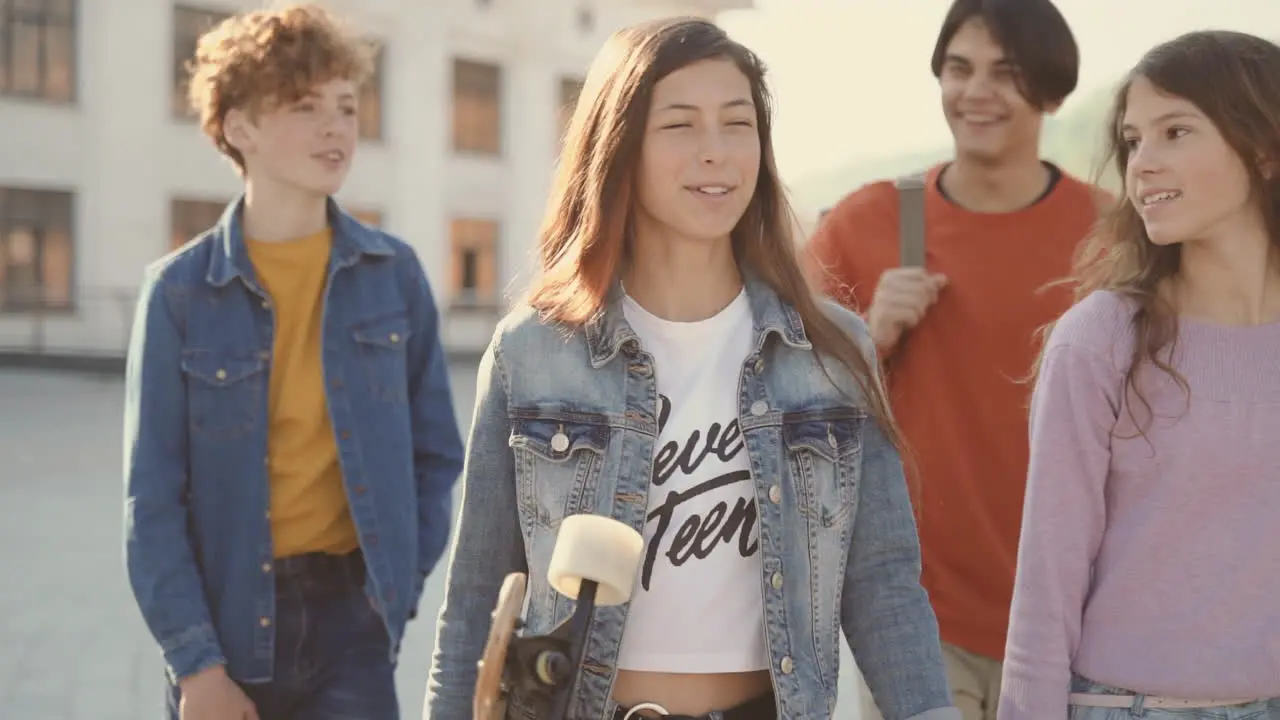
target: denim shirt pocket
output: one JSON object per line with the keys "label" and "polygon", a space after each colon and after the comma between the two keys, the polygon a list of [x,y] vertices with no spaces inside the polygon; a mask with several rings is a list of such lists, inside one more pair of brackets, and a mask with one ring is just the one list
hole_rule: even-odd
{"label": "denim shirt pocket", "polygon": [[593,419],[577,414],[559,417],[552,415],[521,416],[517,413],[511,424],[510,444],[513,453],[521,516],[534,525],[549,529],[556,528],[564,516],[582,511],[593,503],[599,473],[604,460],[610,429],[604,418]]}
{"label": "denim shirt pocket", "polygon": [[851,518],[856,507],[861,463],[861,425],[866,415],[852,408],[790,413],[783,417],[782,433],[797,494],[800,499],[799,513],[829,529]]}
{"label": "denim shirt pocket", "polygon": [[367,383],[372,396],[381,401],[392,403],[408,403],[408,378],[406,353],[407,343],[412,331],[407,313],[401,313],[362,321],[350,328],[357,352],[356,363]]}
{"label": "denim shirt pocket", "polygon": [[183,349],[181,357],[181,367],[187,379],[188,417],[192,433],[197,439],[224,442],[240,440],[256,429],[265,419],[265,396],[268,364],[266,352],[251,352],[235,353],[195,349]]}

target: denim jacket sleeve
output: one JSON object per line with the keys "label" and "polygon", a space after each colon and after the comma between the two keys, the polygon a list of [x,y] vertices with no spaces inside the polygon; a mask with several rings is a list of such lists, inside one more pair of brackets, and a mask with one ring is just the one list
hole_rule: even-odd
{"label": "denim jacket sleeve", "polygon": [[144,280],[133,322],[127,360],[124,419],[125,553],[129,582],[145,622],[162,649],[167,671],[173,681],[225,662],[210,616],[190,541],[186,507],[187,487],[187,415],[185,382],[181,368],[182,334],[171,301],[177,288],[165,283],[157,268]]}
{"label": "denim jacket sleeve", "polygon": [[863,431],[863,461],[856,520],[846,569],[841,622],[854,657],[885,720],[961,720],[957,709],[952,708],[936,619],[920,581],[921,563],[917,532],[899,456],[877,423],[868,418]]}
{"label": "denim jacket sleeve", "polygon": [[528,572],[519,515],[512,451],[509,446],[508,379],[504,372],[497,334],[480,361],[477,377],[477,399],[464,463],[461,508],[446,583],[445,599],[440,613],[423,717],[439,720],[460,720],[471,717],[477,662],[482,655],[495,603],[505,576],[512,572]]}
{"label": "denim jacket sleeve", "polygon": [[419,530],[418,545],[418,572],[409,616],[416,616],[418,604],[426,578],[433,570],[447,547],[452,509],[452,490],[462,466],[463,447],[453,405],[447,361],[440,334],[439,315],[428,280],[416,255],[410,251],[411,261],[401,265],[409,275],[407,285],[410,289],[410,320],[414,330],[408,339],[407,358],[409,370],[408,387],[411,408],[414,466],[417,493]]}
{"label": "denim jacket sleeve", "polygon": [[[877,421],[868,417],[862,429],[862,464],[854,529],[846,567],[841,619],[847,641],[884,720],[960,720],[959,711],[952,706],[936,618],[921,582],[921,558],[917,529],[900,457]],[[873,369],[879,363],[864,321],[843,308],[837,311],[841,325],[853,336]]]}

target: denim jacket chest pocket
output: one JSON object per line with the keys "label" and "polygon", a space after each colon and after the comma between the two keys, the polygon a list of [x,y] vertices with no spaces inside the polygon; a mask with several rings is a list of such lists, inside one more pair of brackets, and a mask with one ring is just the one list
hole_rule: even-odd
{"label": "denim jacket chest pocket", "polygon": [[605,420],[591,421],[544,416],[513,418],[509,443],[513,453],[520,514],[529,524],[547,529],[556,528],[564,516],[582,511],[592,506],[600,472],[605,458],[610,429]]}
{"label": "denim jacket chest pocket", "polygon": [[268,353],[260,351],[218,351],[198,349],[183,349],[180,364],[187,381],[188,418],[192,434],[202,440],[225,442],[240,440],[255,430],[265,417],[265,397],[269,366]]}
{"label": "denim jacket chest pocket", "polygon": [[854,409],[837,409],[826,411],[801,413],[783,418],[782,433],[793,481],[800,500],[799,511],[808,519],[828,528],[841,525],[853,517],[857,502],[861,468],[862,426],[865,416]]}
{"label": "denim jacket chest pocket", "polygon": [[363,377],[373,397],[384,402],[402,404],[408,403],[406,349],[412,330],[407,314],[401,313],[373,318],[357,323],[350,328],[356,349],[355,366],[350,371]]}

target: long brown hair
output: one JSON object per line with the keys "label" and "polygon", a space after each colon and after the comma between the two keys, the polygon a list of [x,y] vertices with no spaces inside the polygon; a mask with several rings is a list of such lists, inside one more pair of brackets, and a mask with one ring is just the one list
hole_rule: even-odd
{"label": "long brown hair", "polygon": [[[1263,174],[1264,163],[1280,159],[1280,46],[1246,33],[1227,31],[1200,31],[1189,33],[1155,47],[1144,56],[1116,92],[1108,122],[1107,161],[1114,163],[1122,182],[1127,184],[1126,173],[1130,153],[1122,131],[1129,89],[1135,79],[1143,78],[1164,92],[1188,100],[1207,116],[1246,166],[1273,245],[1280,236],[1280,185]],[[1110,290],[1131,300],[1136,308],[1132,321],[1135,343],[1122,388],[1144,406],[1150,419],[1151,407],[1135,384],[1141,367],[1149,363],[1170,376],[1185,392],[1190,390],[1184,378],[1170,365],[1165,352],[1175,347],[1178,337],[1176,311],[1161,290],[1178,273],[1181,262],[1181,245],[1155,245],[1148,236],[1138,211],[1123,197],[1102,217],[1082,246],[1071,279],[1077,301],[1097,290]],[[1130,406],[1130,418],[1141,429]]]}
{"label": "long brown hair", "polygon": [[633,183],[655,84],[672,72],[703,59],[729,59],[750,81],[761,147],[761,167],[754,195],[731,235],[736,260],[764,282],[797,311],[815,351],[836,357],[852,374],[873,415],[893,443],[900,441],[875,370],[850,336],[821,311],[806,282],[796,258],[795,220],[777,173],[771,139],[772,101],[764,80],[765,66],[753,52],[731,39],[716,24],[697,18],[672,18],[638,24],[613,33],[593,63],[568,127],[539,240],[541,273],[531,289],[528,302],[547,320],[578,327],[602,313],[625,256],[634,204]]}

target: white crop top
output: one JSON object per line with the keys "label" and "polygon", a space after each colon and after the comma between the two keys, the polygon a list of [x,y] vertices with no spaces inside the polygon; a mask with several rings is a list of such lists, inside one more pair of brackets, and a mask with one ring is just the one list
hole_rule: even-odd
{"label": "white crop top", "polygon": [[747,453],[738,424],[738,387],[743,364],[751,349],[754,323],[745,291],[716,316],[697,322],[670,322],[648,313],[627,295],[623,300],[624,315],[641,340],[641,347],[653,356],[659,399],[659,437],[656,443],[644,536],[645,553],[634,589],[619,653],[619,669],[681,673],[743,672],[769,668],[764,634],[757,508]]}

